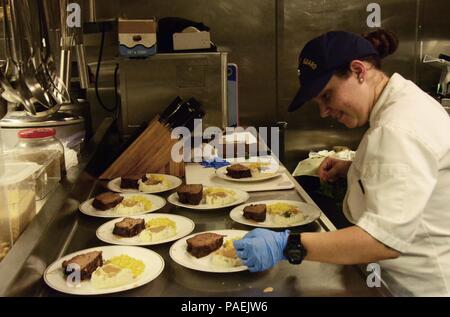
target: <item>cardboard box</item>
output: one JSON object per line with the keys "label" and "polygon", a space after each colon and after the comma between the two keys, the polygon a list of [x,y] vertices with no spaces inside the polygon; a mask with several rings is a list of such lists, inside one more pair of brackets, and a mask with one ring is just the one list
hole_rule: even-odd
{"label": "cardboard box", "polygon": [[139,58],[146,57],[156,54],[157,50],[157,23],[156,19],[137,20],[119,19],[118,24],[119,50],[122,56]]}
{"label": "cardboard box", "polygon": [[200,31],[196,30],[192,31],[193,28],[187,28],[190,29],[181,33],[173,33],[173,44],[174,50],[187,50],[204,49],[208,49],[211,47],[211,43],[210,32],[206,31]]}

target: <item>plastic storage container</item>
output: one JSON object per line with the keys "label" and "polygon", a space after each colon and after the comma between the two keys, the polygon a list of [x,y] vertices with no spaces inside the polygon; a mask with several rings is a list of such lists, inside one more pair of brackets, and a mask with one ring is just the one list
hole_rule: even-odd
{"label": "plastic storage container", "polygon": [[[7,204],[5,192],[2,188],[0,191],[0,263],[4,257],[5,257],[11,246],[13,242],[11,238],[9,224],[9,218],[6,214]],[[2,177],[0,174],[0,183]]]}
{"label": "plastic storage container", "polygon": [[38,199],[42,199],[57,185],[65,171],[64,149],[60,141],[55,136],[55,130],[51,128],[35,128],[18,131],[19,141],[13,149],[12,151],[16,160],[34,162],[42,166],[42,174],[36,178],[36,194]]}
{"label": "plastic storage container", "polygon": [[[0,263],[6,255],[10,247],[11,241],[9,231],[5,230],[6,228],[6,224],[4,224],[4,220],[2,215],[3,211],[7,209],[7,204],[6,199],[5,192],[1,186],[0,188]],[[5,166],[4,168],[3,149],[3,145],[0,134],[0,183],[4,176]]]}
{"label": "plastic storage container", "polygon": [[3,144],[1,136],[1,133],[0,136],[0,178],[3,175],[4,171],[4,165],[5,161],[4,163],[3,152]]}
{"label": "plastic storage container", "polygon": [[17,239],[36,214],[35,178],[35,173],[41,168],[38,164],[29,162],[21,162],[19,163],[5,163],[5,169],[3,174],[0,174],[0,261],[5,257],[12,245]]}

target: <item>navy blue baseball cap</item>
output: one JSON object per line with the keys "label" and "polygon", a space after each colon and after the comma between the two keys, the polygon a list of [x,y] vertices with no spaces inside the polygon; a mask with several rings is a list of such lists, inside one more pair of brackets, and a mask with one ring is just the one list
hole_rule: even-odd
{"label": "navy blue baseball cap", "polygon": [[289,112],[295,111],[307,101],[317,96],[326,85],[336,70],[348,64],[353,60],[371,56],[378,55],[378,53],[370,42],[361,36],[353,33],[342,31],[331,31],[309,41],[304,47],[299,56],[298,71],[298,75],[300,83],[300,88],[288,108]]}

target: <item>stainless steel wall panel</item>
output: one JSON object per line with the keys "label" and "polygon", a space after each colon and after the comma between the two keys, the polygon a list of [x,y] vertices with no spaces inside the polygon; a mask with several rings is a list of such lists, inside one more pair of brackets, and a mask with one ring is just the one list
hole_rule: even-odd
{"label": "stainless steel wall panel", "polygon": [[[330,30],[345,30],[357,33],[363,33],[371,30],[366,24],[367,13],[366,8],[371,1],[345,0],[314,1],[310,0],[283,0],[283,15],[283,25],[279,26],[278,37],[278,66],[279,70],[278,87],[278,101],[279,113],[284,120],[288,121],[290,127],[300,127],[331,128],[333,124],[328,120],[321,119],[318,115],[318,110],[312,110],[309,103],[303,109],[288,115],[286,110],[298,88],[297,71],[298,53],[308,40]],[[385,0],[376,2],[381,6],[381,20],[382,27],[392,30],[399,36],[400,44],[397,52],[383,61],[383,68],[387,73],[398,72],[407,78],[414,79],[416,25],[416,1]],[[403,12],[399,16],[398,12]]]}
{"label": "stainless steel wall panel", "polygon": [[[347,0],[325,0],[321,1],[305,0],[278,0],[278,27],[277,32],[278,46],[277,50],[278,54],[277,63],[278,72],[277,89],[277,112],[280,119],[288,122],[288,130],[286,134],[286,164],[292,171],[298,161],[307,157],[309,150],[329,149],[336,145],[345,145],[351,148],[356,149],[367,127],[348,129],[343,125],[329,118],[324,119],[320,117],[318,108],[311,102],[307,103],[300,109],[293,113],[288,113],[287,108],[299,86],[297,75],[298,54],[307,41],[314,37],[331,30],[345,30],[357,33],[364,33],[371,30],[365,22],[369,13],[366,10],[368,4],[375,1]],[[382,0],[377,2],[381,7],[381,23],[383,27],[394,31],[399,38],[400,44],[396,53],[383,60],[383,69],[388,73],[399,72],[404,76],[413,80],[416,76],[416,64],[415,53],[417,49],[416,33],[418,4],[416,0],[407,1],[397,0]]]}
{"label": "stainless steel wall panel", "polygon": [[417,54],[418,68],[418,75],[417,82],[420,87],[433,94],[436,94],[436,87],[440,77],[441,71],[438,69],[422,63],[423,57],[426,55],[437,56],[442,53],[450,56],[450,0],[420,0],[419,39],[418,43],[419,49],[419,54]]}
{"label": "stainless steel wall panel", "polygon": [[276,60],[276,0],[245,0],[213,1],[203,0],[185,1],[181,0],[163,1],[154,1],[136,0],[134,1],[120,1],[120,9],[119,16],[130,18],[138,18],[177,16],[196,21],[202,22],[211,28],[212,41],[225,50],[229,52],[228,61],[237,64],[239,68],[239,100],[241,124],[255,124],[275,121],[276,107]]}

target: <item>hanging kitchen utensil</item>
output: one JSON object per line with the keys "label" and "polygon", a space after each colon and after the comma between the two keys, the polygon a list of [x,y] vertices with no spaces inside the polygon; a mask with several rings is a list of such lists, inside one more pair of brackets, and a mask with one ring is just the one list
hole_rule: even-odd
{"label": "hanging kitchen utensil", "polygon": [[47,25],[49,24],[52,18],[51,15],[54,14],[58,14],[51,9],[52,2],[50,1],[35,0],[37,1],[39,16],[40,16],[41,36],[43,43],[43,59],[46,66],[44,69],[47,77],[47,79],[52,86],[51,93],[56,100],[61,103],[70,103],[71,99],[67,87],[60,77],[55,65],[51,43],[49,37],[49,30]]}
{"label": "hanging kitchen utensil", "polygon": [[29,100],[33,97],[26,84],[23,75],[26,63],[30,57],[29,51],[28,51],[23,30],[23,26],[21,22],[21,10],[24,10],[20,5],[20,0],[11,0],[9,3],[9,17],[11,22],[10,26],[12,46],[15,48],[11,51],[13,55],[11,59],[17,71],[17,75],[13,82],[11,82],[11,86],[16,90],[18,95],[22,96],[21,103],[27,111],[32,115],[36,115],[36,109],[33,100]]}
{"label": "hanging kitchen utensil", "polygon": [[42,59],[40,33],[39,16],[37,16],[37,8],[35,0],[22,0],[23,8],[21,8],[22,18],[24,25],[24,34],[29,43],[28,47],[30,51],[28,59],[24,65],[23,75],[25,83],[36,101],[41,107],[52,110],[48,111],[41,109],[37,112],[45,111],[48,114],[58,111],[58,104],[49,93],[48,88],[48,84],[45,79],[45,74],[42,73],[44,65]]}
{"label": "hanging kitchen utensil", "polygon": [[[2,94],[8,101],[23,105],[25,109],[31,116],[44,117],[56,112],[63,103],[70,102],[70,97],[64,85],[47,65],[52,59],[49,45],[45,45],[48,40],[48,30],[46,30],[46,23],[42,8],[43,8],[42,0],[3,0],[5,40],[5,48],[7,60],[5,69],[0,78],[2,88],[5,90]],[[47,49],[45,56],[42,52]]]}

